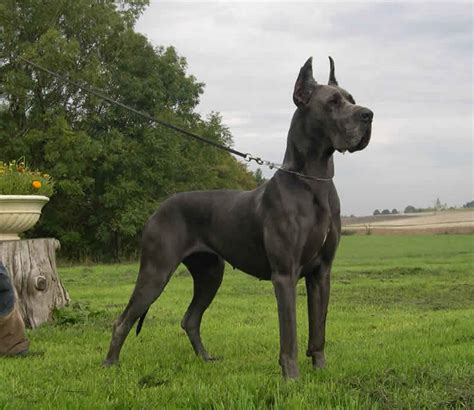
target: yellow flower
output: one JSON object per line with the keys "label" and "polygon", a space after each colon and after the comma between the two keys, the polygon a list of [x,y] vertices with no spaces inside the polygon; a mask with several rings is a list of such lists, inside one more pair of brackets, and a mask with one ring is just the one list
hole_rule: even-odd
{"label": "yellow flower", "polygon": [[42,184],[40,181],[36,180],[35,179],[32,183],[33,188],[37,189],[41,188]]}

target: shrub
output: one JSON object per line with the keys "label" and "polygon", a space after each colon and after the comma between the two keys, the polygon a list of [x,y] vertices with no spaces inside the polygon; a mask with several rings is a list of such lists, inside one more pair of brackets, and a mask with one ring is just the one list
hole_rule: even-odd
{"label": "shrub", "polygon": [[53,194],[53,182],[50,176],[39,171],[30,169],[25,163],[24,159],[20,159],[19,161],[11,161],[9,164],[0,162],[0,195],[43,195],[49,197]]}

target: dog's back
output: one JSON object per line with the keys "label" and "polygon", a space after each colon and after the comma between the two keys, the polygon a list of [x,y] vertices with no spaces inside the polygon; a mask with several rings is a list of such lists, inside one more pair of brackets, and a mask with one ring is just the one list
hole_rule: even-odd
{"label": "dog's back", "polygon": [[[148,221],[143,232],[143,246],[149,248],[149,253],[159,252],[159,246],[166,246],[171,240],[175,253],[178,248],[181,260],[196,252],[208,252],[217,254],[235,267],[259,278],[269,278],[270,274],[269,265],[265,255],[262,231],[262,197],[267,185],[263,185],[251,191],[226,190],[194,191],[175,194],[164,202]],[[234,251],[239,248],[239,252]]]}

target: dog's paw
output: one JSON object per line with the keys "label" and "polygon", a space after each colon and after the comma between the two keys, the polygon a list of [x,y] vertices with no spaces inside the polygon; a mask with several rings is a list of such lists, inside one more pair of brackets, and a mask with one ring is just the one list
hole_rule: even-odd
{"label": "dog's paw", "polygon": [[117,362],[119,361],[110,359],[105,359],[102,363],[102,367],[105,368],[107,368],[115,366],[119,363]]}
{"label": "dog's paw", "polygon": [[299,377],[299,371],[298,367],[293,366],[288,368],[283,367],[282,370],[282,374],[285,381],[290,381],[297,380]]}
{"label": "dog's paw", "polygon": [[316,352],[311,356],[312,358],[312,364],[314,369],[321,369],[326,367],[326,362],[325,357],[323,352]]}
{"label": "dog's paw", "polygon": [[208,354],[206,354],[206,355],[202,357],[205,362],[210,362],[219,361],[223,359],[222,356],[212,356]]}

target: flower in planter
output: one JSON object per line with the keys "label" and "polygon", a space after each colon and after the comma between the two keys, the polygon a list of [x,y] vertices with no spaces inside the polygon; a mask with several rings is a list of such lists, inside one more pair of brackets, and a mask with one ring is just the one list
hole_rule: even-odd
{"label": "flower in planter", "polygon": [[53,194],[53,180],[48,174],[42,173],[39,171],[30,169],[26,164],[23,158],[19,160],[6,163],[0,161],[0,195],[41,195],[49,197]]}
{"label": "flower in planter", "polygon": [[36,180],[35,179],[32,183],[33,188],[38,189],[39,189],[43,186],[42,185],[41,181]]}

